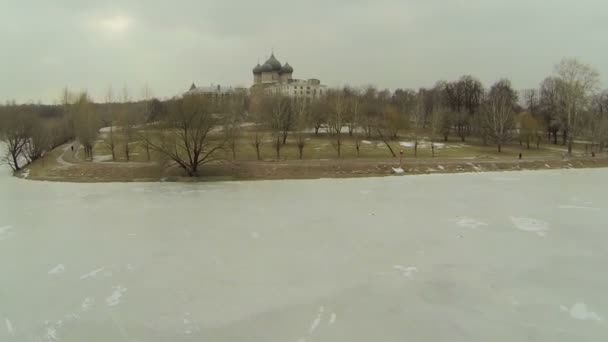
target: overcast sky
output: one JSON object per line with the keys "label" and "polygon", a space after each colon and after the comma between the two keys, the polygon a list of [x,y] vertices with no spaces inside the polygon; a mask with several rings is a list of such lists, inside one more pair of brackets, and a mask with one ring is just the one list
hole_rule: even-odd
{"label": "overcast sky", "polygon": [[301,1],[255,0],[114,1],[58,0],[52,1],[2,0],[0,15],[0,101],[8,100],[54,102],[64,85],[74,90],[87,90],[100,101],[109,85],[119,89],[126,85],[134,97],[139,97],[146,82],[158,97],[172,96],[186,90],[192,82],[201,85],[217,84],[249,86],[252,81],[251,70],[258,60],[263,63],[273,48],[280,62],[288,61],[294,68],[295,78],[318,78],[330,86],[374,84],[382,88],[415,88],[432,85],[439,79],[453,80],[464,74],[473,74],[487,85],[502,77],[509,77],[516,88],[534,87],[553,70],[553,66],[563,57],[576,57],[595,66],[601,73],[602,87],[608,88],[608,0],[305,0]]}

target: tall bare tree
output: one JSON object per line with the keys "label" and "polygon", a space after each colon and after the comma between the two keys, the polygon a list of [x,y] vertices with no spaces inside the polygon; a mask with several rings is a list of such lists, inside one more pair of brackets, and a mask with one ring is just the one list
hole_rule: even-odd
{"label": "tall bare tree", "polygon": [[325,99],[328,105],[328,115],[327,122],[328,132],[331,138],[332,144],[336,151],[339,159],[341,156],[341,150],[343,143],[343,137],[342,130],[345,124],[346,113],[347,109],[347,101],[343,90],[333,90],[327,92]]}
{"label": "tall bare tree", "polygon": [[517,93],[513,90],[509,80],[504,79],[497,82],[491,87],[484,105],[483,114],[483,121],[487,129],[489,135],[495,143],[499,152],[501,152],[503,144],[507,142],[511,137],[514,126],[515,107],[517,102]]}
{"label": "tall bare tree", "polygon": [[599,73],[590,65],[581,63],[576,59],[565,59],[555,66],[555,72],[557,76],[562,81],[563,91],[566,113],[566,124],[568,128],[568,154],[572,155],[573,144],[575,135],[579,134],[580,123],[581,121],[580,115],[586,110],[589,105],[591,97],[596,90],[599,84]]}
{"label": "tall bare tree", "polygon": [[108,138],[105,142],[106,146],[110,149],[113,161],[116,161],[115,144],[115,140],[114,133],[116,122],[117,124],[116,113],[114,103],[114,97],[113,90],[112,86],[109,86],[106,93],[105,98],[105,103],[107,114],[104,120],[104,125],[109,127]]}
{"label": "tall bare tree", "polygon": [[218,153],[223,147],[223,141],[212,141],[211,136],[212,130],[218,126],[218,120],[213,114],[209,98],[195,95],[191,95],[180,99],[169,101],[167,116],[160,126],[163,130],[157,141],[150,139],[146,142],[151,149],[163,155],[184,170],[188,176],[193,177],[198,176],[200,166],[219,159],[220,157]]}

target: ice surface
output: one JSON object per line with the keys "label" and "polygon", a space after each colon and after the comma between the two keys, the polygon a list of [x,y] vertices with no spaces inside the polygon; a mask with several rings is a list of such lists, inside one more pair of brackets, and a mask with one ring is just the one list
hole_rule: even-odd
{"label": "ice surface", "polygon": [[[5,240],[0,241],[1,298],[0,303],[0,341],[221,341],[353,341],[529,341],[608,341],[606,287],[608,200],[604,185],[608,169],[560,170],[373,178],[180,184],[173,183],[77,184],[25,181],[11,177],[9,171],[0,167],[0,222]],[[65,273],[55,276],[46,274],[60,263],[66,266]],[[599,210],[563,208],[559,205],[599,208]],[[517,178],[517,181],[497,181],[492,178]]]}

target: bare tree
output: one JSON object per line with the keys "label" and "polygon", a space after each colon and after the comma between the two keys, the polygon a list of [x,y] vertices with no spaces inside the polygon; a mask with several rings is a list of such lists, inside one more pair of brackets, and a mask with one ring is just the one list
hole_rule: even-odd
{"label": "bare tree", "polygon": [[93,160],[93,150],[95,139],[96,139],[100,121],[95,112],[87,93],[84,92],[79,95],[77,101],[73,104],[74,127],[76,137],[84,149],[85,155],[89,159]]}
{"label": "bare tree", "polygon": [[528,112],[523,112],[519,117],[519,136],[521,141],[526,143],[526,148],[530,150],[530,145],[531,141],[536,141],[537,150],[540,146],[541,135],[539,133],[541,126],[537,119],[533,115]]}
{"label": "bare tree", "polygon": [[563,91],[566,113],[566,124],[568,128],[568,154],[572,156],[572,151],[574,136],[579,134],[580,122],[581,120],[580,116],[586,109],[589,104],[591,96],[597,88],[599,84],[599,74],[592,66],[582,63],[575,59],[565,59],[555,66],[555,72],[557,76],[562,81]]}
{"label": "bare tree", "polygon": [[286,127],[291,128],[292,122],[292,111],[291,100],[281,94],[268,94],[262,98],[261,102],[262,112],[265,116],[265,120],[270,127],[273,133],[273,145],[275,149],[277,161],[281,158],[280,151],[286,140],[288,130],[286,130]]}
{"label": "bare tree", "polygon": [[112,86],[110,86],[106,92],[105,101],[107,113],[106,119],[104,120],[104,124],[109,127],[109,131],[108,140],[105,141],[106,146],[110,149],[113,161],[116,161],[115,144],[114,131],[116,123],[116,115],[114,107],[114,96]]}
{"label": "bare tree", "polygon": [[124,143],[124,150],[126,161],[129,162],[131,157],[131,150],[130,145],[133,140],[136,125],[135,114],[130,111],[131,107],[130,104],[131,100],[127,86],[125,85],[122,90],[121,99],[121,106],[119,118],[119,122],[122,130],[123,139]]}
{"label": "bare tree", "polygon": [[191,95],[181,99],[173,100],[169,103],[167,117],[161,126],[164,130],[157,141],[150,140],[146,141],[151,149],[163,155],[178,165],[191,177],[198,176],[200,166],[219,159],[218,153],[223,147],[223,142],[214,142],[209,135],[218,124],[218,120],[214,117],[211,109],[210,100],[206,97]]}
{"label": "bare tree", "polygon": [[343,90],[332,90],[327,92],[327,95],[324,100],[327,101],[329,111],[327,120],[328,132],[332,140],[332,144],[336,150],[339,159],[341,156],[341,150],[343,142],[342,129],[345,124],[345,119],[347,106],[347,102]]}
{"label": "bare tree", "polygon": [[306,144],[306,130],[310,121],[309,117],[311,112],[310,108],[310,104],[306,100],[302,99],[300,100],[296,100],[293,105],[294,106],[295,122],[295,130],[294,134],[299,154],[299,159],[303,159],[303,151]]}
{"label": "bare tree", "polygon": [[483,121],[487,129],[489,136],[493,139],[497,146],[498,152],[502,152],[502,145],[510,139],[512,131],[514,127],[514,108],[517,102],[517,94],[512,88],[509,80],[504,79],[497,82],[491,87],[484,105],[483,116]]}
{"label": "bare tree", "polygon": [[224,108],[223,107],[224,116],[223,131],[226,139],[226,143],[232,154],[232,159],[235,160],[237,151],[238,141],[241,136],[241,127],[244,118],[245,102],[244,94],[236,93],[222,103]]}
{"label": "bare tree", "polygon": [[[25,162],[24,157],[25,152],[24,150],[28,142],[27,127],[25,122],[19,113],[10,113],[5,115],[4,119],[0,128],[0,141],[3,141],[6,145],[6,150],[4,155],[2,155],[1,162],[9,165],[13,171],[19,171]],[[16,104],[5,110],[13,112],[18,110]]]}

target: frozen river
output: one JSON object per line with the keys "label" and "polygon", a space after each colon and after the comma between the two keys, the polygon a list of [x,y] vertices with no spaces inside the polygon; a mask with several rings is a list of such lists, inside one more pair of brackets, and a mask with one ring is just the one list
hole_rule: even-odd
{"label": "frozen river", "polygon": [[421,176],[360,179],[193,184],[70,184],[35,182],[11,178],[5,166],[0,169],[0,341],[159,341],[278,341],[282,342],[347,341],[608,341],[608,202],[606,169]]}

